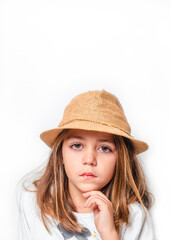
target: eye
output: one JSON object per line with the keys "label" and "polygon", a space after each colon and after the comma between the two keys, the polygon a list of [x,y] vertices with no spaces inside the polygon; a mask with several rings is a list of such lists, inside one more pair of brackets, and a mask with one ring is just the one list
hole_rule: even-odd
{"label": "eye", "polygon": [[112,151],[109,147],[105,146],[101,146],[103,152],[112,152]]}
{"label": "eye", "polygon": [[76,144],[72,144],[70,147],[74,149],[78,150],[83,146],[81,144],[77,143]]}

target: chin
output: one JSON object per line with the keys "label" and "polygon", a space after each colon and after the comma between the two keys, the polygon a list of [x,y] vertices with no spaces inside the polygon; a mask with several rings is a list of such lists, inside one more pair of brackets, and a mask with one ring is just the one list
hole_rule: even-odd
{"label": "chin", "polygon": [[99,191],[101,188],[97,186],[85,186],[81,188],[80,191],[82,192],[95,191]]}

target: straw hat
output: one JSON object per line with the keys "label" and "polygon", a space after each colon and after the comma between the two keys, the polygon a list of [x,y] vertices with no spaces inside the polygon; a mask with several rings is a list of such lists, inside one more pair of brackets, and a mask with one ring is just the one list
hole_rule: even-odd
{"label": "straw hat", "polygon": [[64,129],[75,129],[90,130],[104,132],[113,134],[123,136],[129,139],[133,142],[135,149],[136,154],[142,153],[148,149],[148,145],[145,142],[135,139],[131,135],[131,129],[128,123],[122,107],[119,101],[116,96],[108,92],[104,90],[95,90],[82,93],[73,98],[70,102],[65,108],[62,120],[59,124],[57,128],[52,129],[45,131],[40,134],[40,138],[51,148],[53,147],[53,143],[60,132]]}

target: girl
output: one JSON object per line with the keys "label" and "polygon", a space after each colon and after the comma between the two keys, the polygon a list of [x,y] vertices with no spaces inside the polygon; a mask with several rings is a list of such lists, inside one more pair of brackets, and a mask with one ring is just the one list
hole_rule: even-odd
{"label": "girl", "polygon": [[148,210],[152,204],[152,200],[151,195],[148,190],[143,171],[137,159],[137,154],[144,152],[148,149],[148,145],[144,142],[136,139],[131,136],[131,130],[126,118],[122,107],[118,99],[112,94],[104,90],[87,91],[74,97],[64,111],[63,118],[58,127],[41,133],[40,138],[52,149],[47,164],[38,177],[30,183],[28,181],[24,182],[19,195],[19,240],[28,240],[61,240],[65,239],[74,240],[92,239],[113,240],[153,240],[153,231],[151,219]]}

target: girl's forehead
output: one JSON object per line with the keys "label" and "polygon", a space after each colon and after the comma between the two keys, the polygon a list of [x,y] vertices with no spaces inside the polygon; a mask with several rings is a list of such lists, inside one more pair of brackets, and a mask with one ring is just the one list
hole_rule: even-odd
{"label": "girl's forehead", "polygon": [[68,131],[67,138],[74,138],[74,137],[78,138],[83,137],[81,138],[92,137],[99,138],[107,140],[107,139],[109,140],[113,140],[113,134],[102,132],[88,130],[74,129],[69,129]]}

